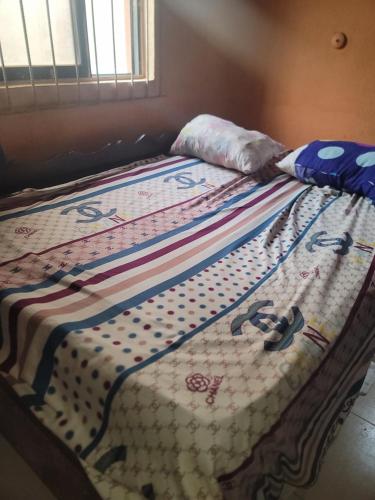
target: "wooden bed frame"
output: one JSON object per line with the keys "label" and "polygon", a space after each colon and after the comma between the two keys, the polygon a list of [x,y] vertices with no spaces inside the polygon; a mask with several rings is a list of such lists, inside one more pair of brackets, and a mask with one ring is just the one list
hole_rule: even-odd
{"label": "wooden bed frame", "polygon": [[141,135],[135,142],[130,143],[120,139],[110,143],[95,151],[87,153],[72,151],[54,157],[44,162],[19,162],[7,159],[4,150],[0,147],[0,195],[5,195],[26,188],[43,188],[74,180],[85,176],[94,174],[129,163],[167,153],[178,134],[170,132],[161,134],[157,136]]}
{"label": "wooden bed frame", "polygon": [[[46,428],[38,420],[21,401],[4,379],[0,375],[0,432],[10,443],[30,466],[54,495],[60,500],[100,500],[99,496],[92,485],[74,453]],[[174,133],[165,133],[155,137],[143,135],[132,144],[121,140],[110,143],[97,151],[89,153],[71,152],[57,156],[43,163],[19,163],[7,160],[0,146],[0,194],[6,194],[28,187],[45,187],[65,182],[104,171],[121,165],[167,153],[176,136]]]}
{"label": "wooden bed frame", "polygon": [[37,420],[35,416],[27,409],[7,383],[0,376],[0,432],[23,458],[52,493],[60,500],[100,500],[100,497],[90,482],[74,453],[69,449],[55,436]]}

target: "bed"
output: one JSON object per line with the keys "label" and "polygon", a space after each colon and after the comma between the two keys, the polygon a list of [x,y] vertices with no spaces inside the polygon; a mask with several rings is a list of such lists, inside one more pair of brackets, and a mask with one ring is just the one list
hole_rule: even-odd
{"label": "bed", "polygon": [[74,454],[102,499],[238,499],[279,498],[284,485],[305,486],[314,483],[325,451],[358,394],[374,351],[375,209],[369,199],[303,183],[270,165],[251,177],[192,157],[162,155],[62,184],[0,199],[0,294],[1,306],[0,367],[2,378],[24,408]]}

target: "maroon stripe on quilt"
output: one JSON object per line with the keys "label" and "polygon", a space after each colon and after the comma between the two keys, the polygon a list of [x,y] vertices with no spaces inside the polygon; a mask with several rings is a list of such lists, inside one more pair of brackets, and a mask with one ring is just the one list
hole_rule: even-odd
{"label": "maroon stripe on quilt", "polygon": [[243,206],[236,209],[223,218],[191,235],[177,241],[156,251],[127,263],[98,274],[86,280],[77,280],[70,284],[69,288],[64,289],[39,298],[22,299],[13,305],[22,308],[31,304],[42,303],[46,303],[63,298],[78,292],[85,286],[98,284],[112,277],[133,269],[137,268],[188,244],[214,231],[239,216],[243,211],[256,205],[274,193],[294,179],[290,177],[249,202]]}
{"label": "maroon stripe on quilt", "polygon": [[102,282],[111,277],[144,264],[170,252],[206,235],[230,221],[239,215],[245,210],[257,204],[279,190],[287,184],[294,180],[290,177],[253,199],[243,206],[236,209],[231,213],[222,219],[192,235],[154,252],[150,254],[97,275],[87,280],[78,280],[70,284],[69,288],[54,292],[46,296],[26,299],[22,299],[11,305],[9,312],[9,333],[12,345],[8,357],[1,366],[2,371],[9,371],[16,361],[18,341],[17,340],[17,321],[18,315],[24,307],[33,304],[37,304],[50,302],[73,295],[79,291],[84,286],[97,284]]}
{"label": "maroon stripe on quilt", "polygon": [[170,206],[164,207],[160,209],[153,212],[148,213],[137,218],[135,218],[105,229],[101,231],[66,242],[59,244],[44,250],[40,252],[29,252],[20,256],[16,258],[5,261],[0,263],[0,267],[5,265],[11,263],[21,260],[31,255],[43,255],[49,252],[65,246],[68,246],[74,243],[84,240],[88,240],[97,236],[127,225],[131,223],[136,222],[150,216],[152,216],[167,210],[169,210],[188,203],[193,201],[202,196],[207,196],[208,193],[217,188],[213,188],[209,190],[191,198],[187,200],[182,201]]}
{"label": "maroon stripe on quilt", "polygon": [[[80,192],[86,189],[107,184],[116,180],[120,180],[124,178],[136,176],[136,175],[149,172],[181,162],[187,160],[182,158],[175,160],[167,160],[161,164],[157,165],[151,164],[152,166],[145,167],[135,171],[131,170],[131,171],[116,176],[104,178],[96,180],[88,180],[81,185],[74,183],[74,180],[72,186],[67,186],[58,191],[45,193],[43,198],[43,193],[40,194],[40,198],[37,197],[33,200],[28,199],[19,200],[15,200],[13,204],[9,202],[9,205],[3,207],[2,210],[10,210],[26,206],[38,201],[45,201],[56,196],[67,195],[76,192]],[[137,165],[134,169],[143,166],[141,165]]]}
{"label": "maroon stripe on quilt", "polygon": [[[103,185],[111,182],[144,173],[156,170],[159,168],[166,167],[181,162],[188,160],[188,158],[178,158],[180,159],[168,160],[162,161],[162,163],[157,165],[151,164],[152,166],[141,168],[135,172],[132,170],[128,172],[103,179],[98,180],[93,182],[90,186],[91,187],[99,185]],[[138,165],[133,168],[143,167],[142,165]]]}

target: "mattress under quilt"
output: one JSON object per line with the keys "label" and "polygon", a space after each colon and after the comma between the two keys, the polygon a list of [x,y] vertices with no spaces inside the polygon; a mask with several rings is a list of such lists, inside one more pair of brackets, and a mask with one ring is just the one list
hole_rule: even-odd
{"label": "mattress under quilt", "polygon": [[375,209],[370,200],[323,188],[305,185],[290,176],[266,169],[262,176],[248,176],[186,157],[160,157],[51,189],[32,191],[2,200],[0,212],[0,371],[31,411],[78,456],[103,499],[233,499],[278,498],[284,483],[301,486],[314,480],[326,446],[359,390],[373,350],[375,318],[374,287]]}

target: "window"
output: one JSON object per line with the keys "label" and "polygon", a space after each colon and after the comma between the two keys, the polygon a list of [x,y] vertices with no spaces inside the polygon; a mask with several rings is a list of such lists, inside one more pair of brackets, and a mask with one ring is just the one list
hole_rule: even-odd
{"label": "window", "polygon": [[46,106],[96,100],[106,100],[157,95],[157,84],[155,72],[155,11],[154,0],[0,0],[0,105],[4,110],[28,106]]}

